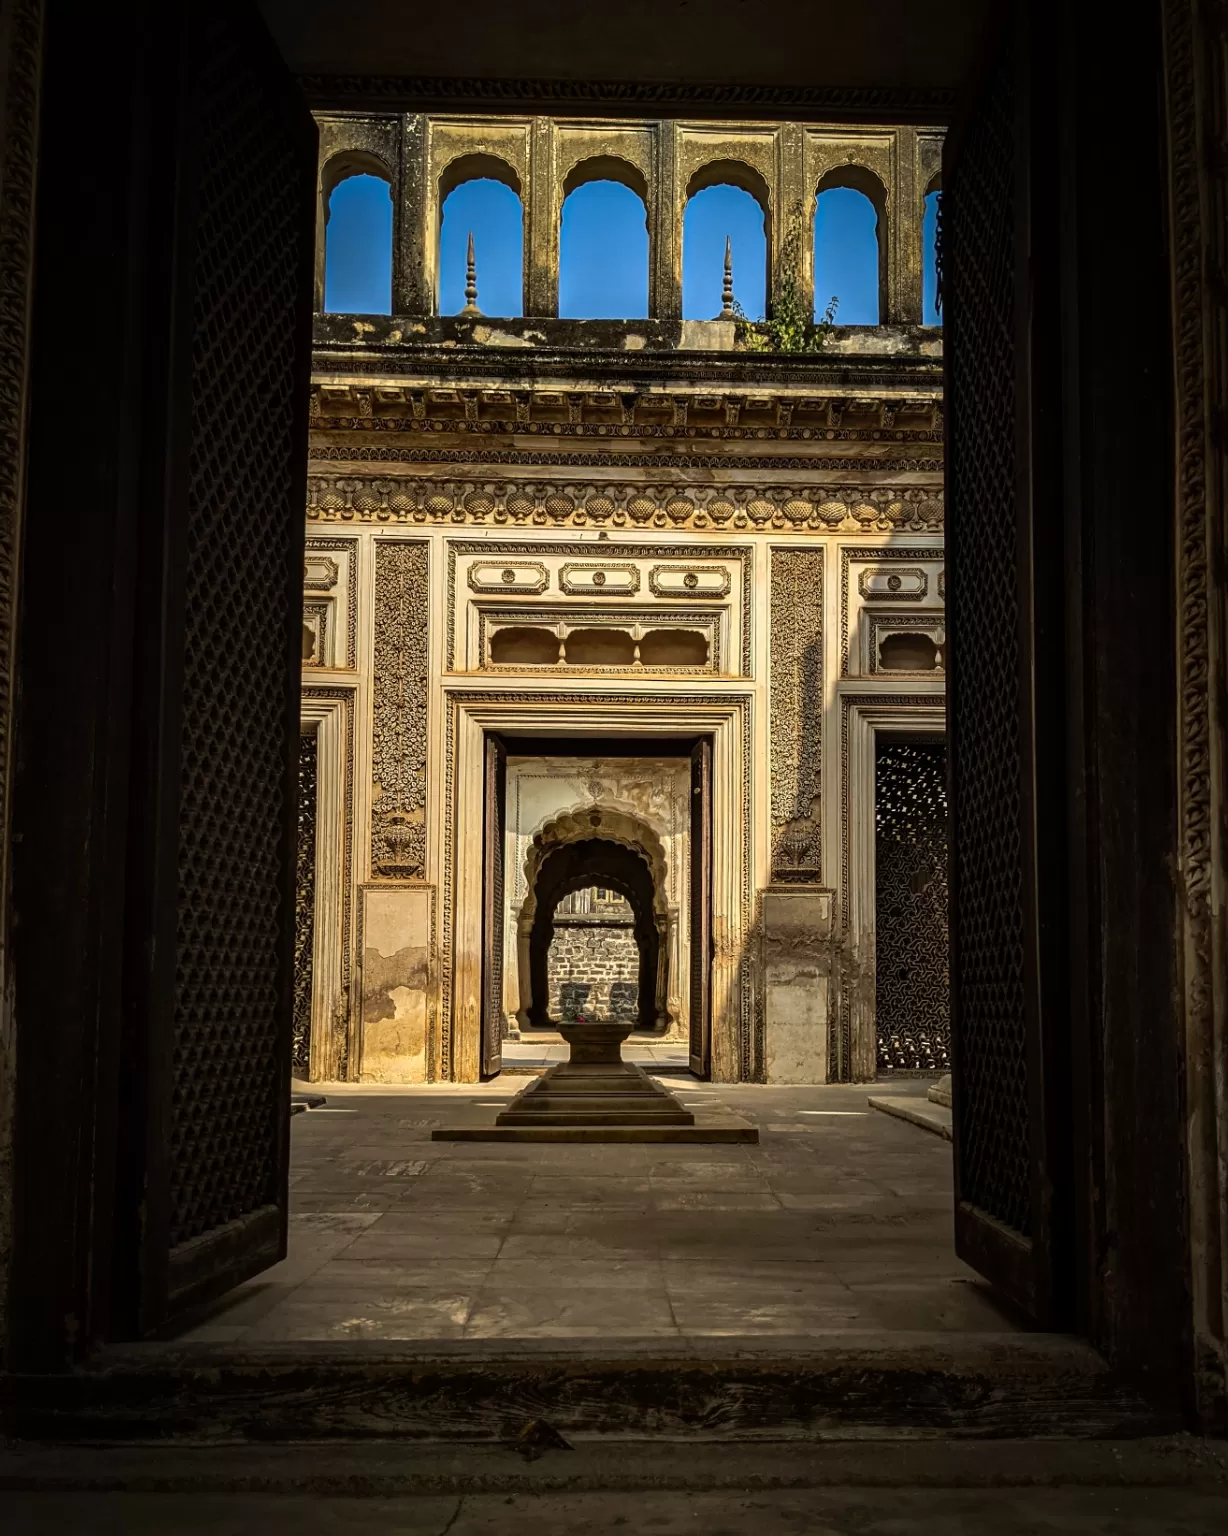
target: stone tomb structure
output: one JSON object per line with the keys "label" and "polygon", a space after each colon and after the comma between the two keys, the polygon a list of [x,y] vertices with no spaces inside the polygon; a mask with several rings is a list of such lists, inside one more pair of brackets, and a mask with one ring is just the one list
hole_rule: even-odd
{"label": "stone tomb structure", "polygon": [[[634,943],[636,1031],[689,1042],[693,1070],[722,1081],[818,1082],[873,1078],[883,1057],[876,1035],[876,774],[884,740],[941,743],[945,714],[941,331],[920,325],[921,206],[936,176],[941,135],[897,128],[651,123],[574,127],[547,119],[449,120],[397,115],[322,118],[322,206],[345,175],[371,170],[389,180],[394,202],[393,314],[317,317],[304,590],[303,732],[311,738],[312,857],[299,885],[311,930],[301,944],[298,1075],[369,1082],[474,1081],[497,1070],[504,1038],[552,1035],[563,1008],[561,971],[551,992],[551,942],[575,954],[579,893],[602,888],[619,899],[622,965]],[[767,214],[770,272],[779,258],[780,210],[801,199],[808,231],[816,193],[828,185],[877,186],[884,325],[837,328],[818,352],[751,351],[734,323],[679,320],[681,210],[690,191],[725,180],[756,189]],[[565,187],[619,172],[620,155],[642,178],[652,240],[651,315],[638,321],[556,319],[558,210]],[[499,164],[526,202],[525,318],[441,317],[433,313],[439,208],[448,189]],[[889,1066],[935,1071],[939,1018],[920,1062],[895,1047]],[[925,1006],[939,1008],[946,951],[926,961]],[[939,825],[896,810],[897,835]],[[897,1011],[910,979],[902,961],[892,992]]]}

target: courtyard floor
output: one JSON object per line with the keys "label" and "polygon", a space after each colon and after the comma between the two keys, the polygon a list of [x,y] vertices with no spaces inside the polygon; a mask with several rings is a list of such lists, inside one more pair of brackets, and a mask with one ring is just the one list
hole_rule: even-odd
{"label": "courtyard floor", "polygon": [[[201,1346],[347,1340],[674,1340],[930,1330],[1003,1333],[1021,1326],[953,1254],[951,1146],[939,1136],[869,1108],[866,1085],[798,1088],[708,1084],[691,1078],[676,1052],[661,1046],[628,1050],[689,1105],[748,1117],[761,1129],[759,1145],[523,1145],[431,1142],[433,1127],[486,1120],[517,1091],[548,1046],[515,1046],[508,1055],[509,1072],[484,1086],[409,1088],[326,1085],[327,1104],[293,1118],[289,1257],[187,1321],[172,1337]],[[892,1083],[891,1092],[925,1095],[925,1082]]]}

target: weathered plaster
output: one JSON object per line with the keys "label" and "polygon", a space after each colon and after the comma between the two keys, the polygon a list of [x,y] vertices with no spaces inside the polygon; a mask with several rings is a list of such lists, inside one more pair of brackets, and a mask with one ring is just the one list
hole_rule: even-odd
{"label": "weathered plaster", "polygon": [[369,888],[365,891],[361,980],[361,1080],[371,1082],[425,1081],[427,1073],[427,1051],[433,988],[431,891],[417,887],[405,889]]}

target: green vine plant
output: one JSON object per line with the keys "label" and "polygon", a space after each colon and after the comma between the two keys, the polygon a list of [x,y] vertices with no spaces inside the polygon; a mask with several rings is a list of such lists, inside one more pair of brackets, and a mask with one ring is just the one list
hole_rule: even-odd
{"label": "green vine plant", "polygon": [[770,318],[760,321],[751,320],[735,297],[732,307],[735,318],[735,344],[743,350],[763,352],[813,353],[821,350],[834,328],[839,299],[833,295],[820,319],[816,321],[810,306],[805,300],[801,285],[803,212],[800,202],[791,209],[780,255],[780,277],[775,290]]}

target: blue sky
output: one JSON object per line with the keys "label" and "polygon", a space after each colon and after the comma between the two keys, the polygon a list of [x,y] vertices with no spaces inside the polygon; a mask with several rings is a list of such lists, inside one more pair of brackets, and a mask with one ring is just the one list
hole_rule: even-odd
{"label": "blue sky", "polygon": [[[577,189],[564,203],[560,241],[560,316],[574,318],[644,318],[647,314],[649,242],[643,204],[631,190],[613,182],[596,182]],[[522,312],[523,227],[520,199],[501,183],[485,180],[462,184],[445,201],[440,240],[440,313],[454,314],[464,305],[465,253],[469,231],[474,234],[480,309],[490,316],[516,316]],[[766,247],[762,213],[749,193],[722,185],[694,195],[684,214],[683,267],[683,314],[688,319],[713,318],[720,308],[725,238],[732,238],[735,294],[749,316],[760,318],[764,307]],[[333,193],[327,239],[325,309],[345,313],[388,313],[391,305],[392,204],[386,184],[373,176],[356,176],[341,183]],[[831,296],[838,296],[837,321],[844,324],[878,323],[878,262],[874,211],[868,200],[852,189],[832,189],[820,197],[816,211],[816,306],[821,314]],[[924,261],[926,323],[935,324],[933,262],[934,196],[926,204]]]}

